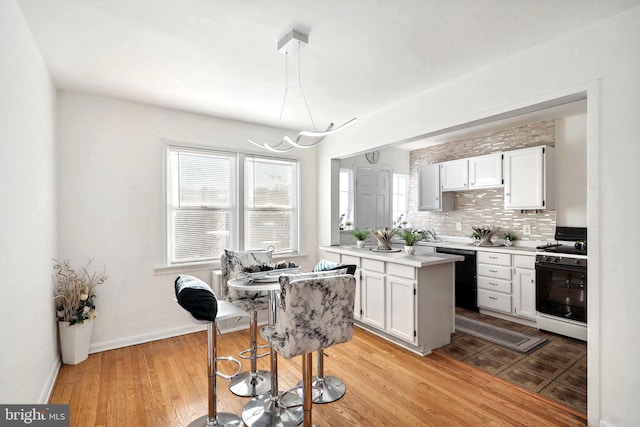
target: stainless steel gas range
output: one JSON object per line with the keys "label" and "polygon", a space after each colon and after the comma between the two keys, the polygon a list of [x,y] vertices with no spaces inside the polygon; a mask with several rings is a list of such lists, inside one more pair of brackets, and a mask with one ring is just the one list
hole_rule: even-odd
{"label": "stainless steel gas range", "polygon": [[556,227],[555,239],[557,243],[538,247],[541,252],[536,257],[536,296],[537,328],[568,336],[585,341],[587,340],[587,229],[582,227]]}

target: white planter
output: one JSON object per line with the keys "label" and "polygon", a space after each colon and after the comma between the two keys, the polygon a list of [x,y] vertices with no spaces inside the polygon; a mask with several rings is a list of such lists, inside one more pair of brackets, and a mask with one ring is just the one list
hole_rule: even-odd
{"label": "white planter", "polygon": [[365,241],[363,240],[357,240],[357,242],[356,243],[358,248],[364,248],[365,244]]}
{"label": "white planter", "polygon": [[406,254],[410,255],[414,255],[415,253],[415,246],[409,246],[405,245],[404,248]]}
{"label": "white planter", "polygon": [[77,365],[88,358],[89,347],[91,338],[92,328],[92,320],[86,320],[81,324],[75,324],[70,326],[68,322],[58,321],[58,327],[59,331],[63,363],[70,365]]}

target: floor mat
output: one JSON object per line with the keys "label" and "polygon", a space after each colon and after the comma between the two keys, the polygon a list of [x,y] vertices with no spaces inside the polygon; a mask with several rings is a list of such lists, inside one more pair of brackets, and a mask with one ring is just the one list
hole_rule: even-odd
{"label": "floor mat", "polygon": [[485,340],[514,350],[523,353],[529,352],[545,344],[547,340],[543,338],[535,337],[524,334],[507,329],[464,317],[460,315],[455,315],[455,327],[456,331],[465,333]]}

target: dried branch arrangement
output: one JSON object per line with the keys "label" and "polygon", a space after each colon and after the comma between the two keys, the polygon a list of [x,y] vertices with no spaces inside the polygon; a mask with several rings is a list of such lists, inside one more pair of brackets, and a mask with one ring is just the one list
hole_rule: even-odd
{"label": "dried branch arrangement", "polygon": [[78,323],[82,323],[86,320],[95,318],[96,314],[95,309],[95,288],[107,279],[105,272],[99,273],[89,273],[88,269],[91,261],[84,267],[80,273],[71,268],[69,261],[60,262],[54,259],[55,283],[54,294],[54,298],[56,306],[56,315],[58,321],[67,321],[72,325]]}

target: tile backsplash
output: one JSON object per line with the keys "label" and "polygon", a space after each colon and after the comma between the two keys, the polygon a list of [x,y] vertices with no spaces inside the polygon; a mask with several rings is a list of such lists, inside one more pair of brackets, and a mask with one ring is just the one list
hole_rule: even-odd
{"label": "tile backsplash", "polygon": [[[415,228],[433,228],[441,235],[468,237],[472,232],[472,226],[482,226],[501,227],[501,231],[496,236],[501,238],[504,232],[513,232],[522,240],[553,240],[556,223],[556,210],[525,211],[504,209],[504,192],[502,188],[444,193],[443,197],[453,198],[453,210],[439,212],[417,211],[417,167],[422,165],[541,145],[555,146],[555,120],[547,120],[490,133],[477,137],[456,140],[410,152],[409,210],[408,215],[410,225]],[[523,236],[523,227],[526,223],[531,229],[531,236]],[[463,226],[461,231],[456,230],[456,222]]]}

